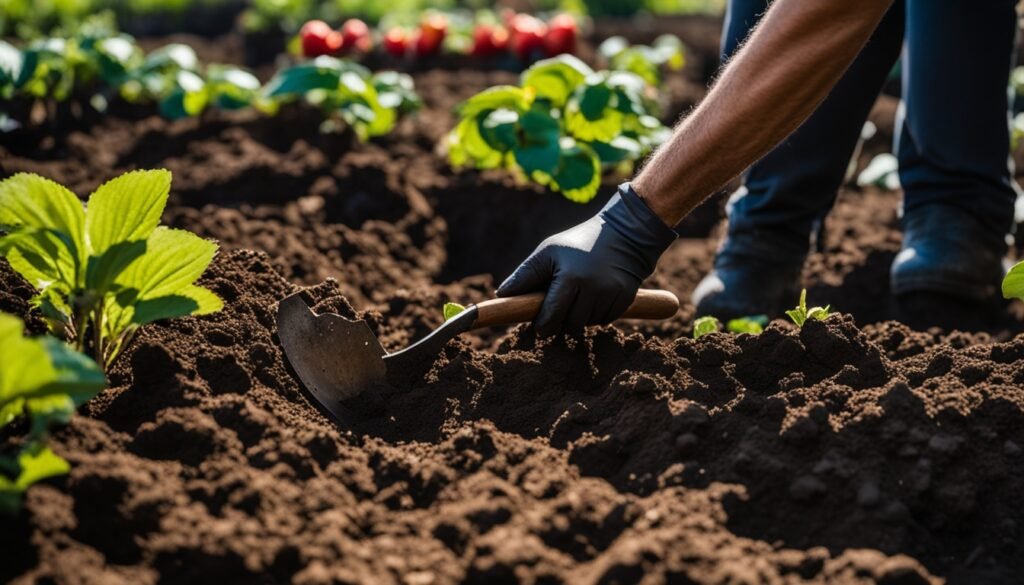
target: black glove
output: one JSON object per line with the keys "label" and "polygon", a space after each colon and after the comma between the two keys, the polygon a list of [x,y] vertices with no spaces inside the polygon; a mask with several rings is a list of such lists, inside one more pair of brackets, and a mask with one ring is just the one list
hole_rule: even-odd
{"label": "black glove", "polygon": [[623,183],[618,192],[598,214],[583,223],[546,239],[499,287],[496,293],[499,297],[513,296],[547,289],[545,300],[534,322],[537,334],[544,337],[562,332],[577,333],[589,324],[606,324],[620,317],[631,304],[643,280],[652,274],[660,256],[678,236],[644,202],[628,183]]}

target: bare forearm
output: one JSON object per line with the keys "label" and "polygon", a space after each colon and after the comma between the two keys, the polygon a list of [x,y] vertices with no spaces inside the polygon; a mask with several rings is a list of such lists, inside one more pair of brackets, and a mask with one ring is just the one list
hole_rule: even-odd
{"label": "bare forearm", "polygon": [[675,225],[704,199],[769,151],[802,123],[828,94],[866,42],[893,0],[776,0],[752,36],[727,66],[711,91],[698,108],[677,126],[671,139],[658,150],[632,184],[652,209],[669,225]]}

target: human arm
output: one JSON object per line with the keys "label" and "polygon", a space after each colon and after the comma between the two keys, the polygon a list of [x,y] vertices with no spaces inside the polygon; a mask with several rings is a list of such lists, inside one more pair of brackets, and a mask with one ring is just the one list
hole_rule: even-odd
{"label": "human arm", "polygon": [[546,239],[497,290],[501,297],[547,289],[547,296],[534,324],[539,335],[578,331],[588,324],[609,322],[620,316],[675,236],[669,230],[704,199],[767,152],[801,124],[823,100],[859,52],[893,0],[775,0],[751,37],[724,69],[706,99],[676,127],[669,141],[659,148],[632,183],[624,185],[600,213],[584,223]]}

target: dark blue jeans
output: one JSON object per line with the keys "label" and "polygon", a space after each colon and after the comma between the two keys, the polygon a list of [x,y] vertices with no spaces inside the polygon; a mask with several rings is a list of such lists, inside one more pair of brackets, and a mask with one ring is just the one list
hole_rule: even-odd
{"label": "dark blue jeans", "polygon": [[[864,49],[818,110],[794,133],[746,172],[744,186],[730,201],[728,238],[722,254],[802,262],[808,250],[810,237],[833,204],[865,119],[900,54],[905,114],[895,151],[899,159],[905,215],[930,204],[947,204],[974,216],[999,238],[1011,231],[1016,193],[1011,183],[1008,82],[1013,60],[1017,22],[1014,0],[897,0]],[[722,49],[725,59],[734,52],[766,9],[768,0],[729,0]]]}

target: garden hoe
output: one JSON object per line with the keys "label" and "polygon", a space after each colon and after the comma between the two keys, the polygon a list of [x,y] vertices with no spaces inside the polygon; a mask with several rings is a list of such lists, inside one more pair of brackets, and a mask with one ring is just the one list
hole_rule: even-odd
{"label": "garden hoe", "polygon": [[[410,384],[427,372],[448,341],[462,333],[486,327],[533,321],[545,296],[541,293],[494,299],[470,306],[419,341],[400,351],[388,355],[365,321],[347,319],[335,313],[314,314],[298,292],[279,303],[277,321],[279,338],[289,362],[310,395],[339,422],[345,421],[345,413],[351,410],[345,403],[366,391],[388,385],[401,387]],[[666,319],[678,312],[679,302],[675,295],[665,290],[641,290],[622,318],[649,319]]]}

